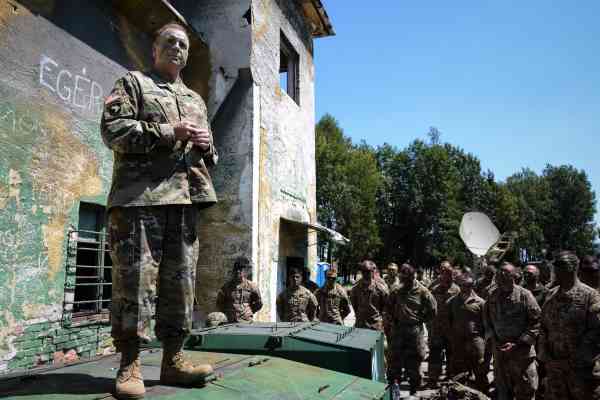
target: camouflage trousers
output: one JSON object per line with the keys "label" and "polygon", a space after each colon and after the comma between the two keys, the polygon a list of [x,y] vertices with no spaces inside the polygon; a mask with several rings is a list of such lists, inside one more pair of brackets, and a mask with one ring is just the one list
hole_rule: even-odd
{"label": "camouflage trousers", "polygon": [[447,335],[448,330],[445,332],[440,329],[441,328],[435,329],[432,328],[429,332],[429,350],[428,373],[430,380],[437,380],[441,374],[444,357],[445,356],[447,368],[446,376],[450,376],[449,365],[448,361],[450,360],[451,356],[450,339]]}
{"label": "camouflage trousers", "polygon": [[449,363],[449,368],[454,375],[461,374],[466,372],[475,374],[475,389],[485,393],[489,384],[487,375],[489,370],[485,366],[485,338],[478,336],[470,338],[459,337],[453,338],[451,345],[453,351]]}
{"label": "camouflage trousers", "polygon": [[495,349],[493,354],[494,362],[494,376],[497,395],[496,400],[534,400],[538,386],[538,380],[537,367],[535,357],[531,355],[529,346],[517,346],[512,351],[505,353]]}
{"label": "camouflage trousers", "polygon": [[195,280],[195,254],[197,250],[196,219],[196,207],[191,205],[167,205],[147,207],[116,207],[110,210],[108,223],[111,258],[113,262],[111,315],[112,333],[118,352],[122,345],[135,341],[149,341],[152,318],[156,320],[155,331],[156,337],[162,341],[171,338],[180,340],[188,335],[191,330]]}
{"label": "camouflage trousers", "polygon": [[577,400],[581,399],[600,400],[600,382],[591,378],[591,372],[574,368],[569,361],[564,361],[556,361],[545,363],[546,371],[545,400]]}
{"label": "camouflage trousers", "polygon": [[420,370],[420,366],[425,357],[427,350],[427,346],[425,341],[424,328],[423,324],[407,326],[397,326],[393,327],[391,335],[391,347],[389,364],[388,369],[388,379],[391,383],[395,380],[401,380],[402,374],[402,370],[404,369],[408,378],[411,389],[416,389],[420,387],[422,382],[422,378]]}

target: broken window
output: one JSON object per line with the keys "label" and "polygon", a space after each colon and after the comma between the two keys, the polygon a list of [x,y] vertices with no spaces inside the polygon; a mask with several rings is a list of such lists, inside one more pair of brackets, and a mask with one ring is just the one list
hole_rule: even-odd
{"label": "broken window", "polygon": [[67,272],[65,294],[66,311],[72,314],[73,322],[108,319],[110,305],[112,281],[111,272],[112,263],[110,257],[105,225],[105,207],[95,204],[80,202],[78,229],[69,233]]}
{"label": "broken window", "polygon": [[300,106],[299,93],[300,93],[299,86],[299,56],[298,54],[282,32],[280,34],[280,87]]}

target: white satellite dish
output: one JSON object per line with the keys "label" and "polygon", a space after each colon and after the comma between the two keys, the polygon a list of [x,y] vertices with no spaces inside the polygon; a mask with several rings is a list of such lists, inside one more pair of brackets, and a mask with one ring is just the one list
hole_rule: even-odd
{"label": "white satellite dish", "polygon": [[468,249],[474,254],[478,256],[484,256],[493,245],[497,243],[501,236],[499,231],[489,218],[488,216],[480,212],[469,212],[464,214],[459,229],[459,234]]}

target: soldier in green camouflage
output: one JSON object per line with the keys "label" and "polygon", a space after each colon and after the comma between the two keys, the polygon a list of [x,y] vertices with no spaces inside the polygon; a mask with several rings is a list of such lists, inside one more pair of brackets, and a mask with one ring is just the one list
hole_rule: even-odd
{"label": "soldier in green camouflage", "polygon": [[290,322],[306,322],[315,320],[318,307],[317,301],[314,295],[306,288],[302,286],[303,278],[303,271],[298,268],[293,268],[290,272],[287,288],[283,292],[279,294],[276,300],[276,307],[278,316],[281,321]]}
{"label": "soldier in green camouflage", "polygon": [[355,313],[355,327],[384,331],[384,312],[389,294],[389,290],[383,279],[375,277],[376,265],[372,260],[364,260],[360,265],[362,277],[352,288],[349,295],[351,303]]}
{"label": "soldier in green camouflage", "polygon": [[429,384],[433,387],[437,387],[439,378],[441,374],[444,354],[446,359],[447,375],[449,375],[449,366],[448,361],[451,355],[450,339],[449,335],[450,329],[448,325],[448,307],[447,302],[449,298],[458,294],[460,290],[458,286],[454,283],[454,277],[456,273],[449,261],[443,261],[440,266],[438,282],[430,287],[430,291],[436,300],[437,304],[437,314],[429,326],[429,348],[430,346],[428,373],[429,373]]}
{"label": "soldier in green camouflage", "polygon": [[448,299],[449,336],[451,341],[452,352],[449,360],[450,368],[454,375],[466,372],[473,373],[475,377],[475,388],[483,393],[487,392],[488,381],[487,374],[488,370],[485,364],[485,336],[483,324],[483,306],[485,301],[473,291],[474,281],[470,273],[462,273],[457,277],[456,282],[460,289],[460,293]]}
{"label": "soldier in green camouflage", "polygon": [[581,399],[600,400],[600,293],[580,281],[577,276],[579,264],[579,260],[573,253],[564,251],[559,254],[554,264],[555,277],[558,285],[548,297],[542,309],[541,328],[538,359],[545,365],[546,377],[545,400],[577,400]]}
{"label": "soldier in green camouflage", "polygon": [[497,400],[534,400],[538,385],[538,377],[535,356],[536,358],[535,346],[540,326],[540,315],[541,311],[535,299],[530,291],[516,284],[517,274],[515,265],[506,263],[500,267],[496,276],[497,287],[489,296],[483,312],[486,337],[492,341],[494,364],[494,372]]}
{"label": "soldier in green camouflage", "polygon": [[262,308],[262,298],[259,290],[257,286],[247,278],[248,269],[252,267],[249,259],[245,257],[239,257],[234,261],[233,278],[224,285],[217,294],[217,299],[216,303],[217,309],[226,315],[228,322],[232,323],[237,322],[252,322],[254,314]]}
{"label": "soldier in green camouflage", "polygon": [[208,122],[206,107],[201,97],[182,82],[180,73],[188,61],[189,39],[185,28],[177,24],[167,24],[158,31],[153,46],[153,69],[149,72],[130,72],[116,82],[115,87],[105,101],[101,124],[102,141],[113,151],[114,160],[112,185],[108,199],[108,227],[113,265],[113,286],[111,310],[112,335],[117,349],[121,354],[121,366],[117,375],[115,395],[119,398],[142,398],[145,392],[139,358],[139,343],[146,338],[151,319],[156,314],[155,334],[164,346],[161,379],[162,384],[191,385],[203,382],[213,371],[209,365],[194,366],[183,359],[182,346],[191,329],[196,264],[194,249],[197,245],[196,223],[197,209],[212,205],[217,201],[207,166],[215,165],[218,159]]}
{"label": "soldier in green camouflage", "polygon": [[386,308],[386,325],[390,326],[391,355],[388,370],[388,379],[391,383],[401,380],[403,368],[408,376],[411,394],[415,394],[421,383],[422,378],[420,370],[420,366],[427,352],[424,324],[433,320],[437,313],[437,305],[435,299],[426,287],[417,281],[415,268],[408,264],[403,264],[400,269],[400,279],[402,284],[394,287],[389,296]]}
{"label": "soldier in green camouflage", "polygon": [[315,296],[319,305],[319,310],[318,317],[320,321],[339,325],[343,325],[343,321],[350,313],[349,299],[345,289],[339,284],[336,281],[338,273],[336,266],[331,266],[326,272],[326,284],[315,292]]}

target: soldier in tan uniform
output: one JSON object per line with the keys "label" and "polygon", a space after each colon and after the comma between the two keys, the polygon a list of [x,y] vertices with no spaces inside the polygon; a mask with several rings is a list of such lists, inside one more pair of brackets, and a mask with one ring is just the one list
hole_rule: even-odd
{"label": "soldier in tan uniform", "polygon": [[482,276],[476,281],[474,289],[478,296],[485,300],[487,300],[489,294],[493,289],[495,285],[494,283],[494,279],[496,272],[496,267],[490,264],[483,267],[482,270]]}
{"label": "soldier in tan uniform", "polygon": [[540,275],[539,269],[534,265],[527,265],[523,271],[523,287],[529,290],[534,296],[540,308],[542,307],[548,294],[548,290],[545,286],[541,284],[539,279]]}
{"label": "soldier in tan uniform", "polygon": [[436,301],[427,288],[417,281],[415,268],[407,264],[403,264],[400,269],[400,277],[402,284],[394,288],[391,293],[386,308],[386,315],[387,323],[390,327],[391,355],[388,370],[388,380],[392,383],[396,381],[401,381],[403,370],[405,370],[409,380],[411,394],[415,394],[421,383],[422,378],[420,370],[420,366],[425,357],[427,351],[424,324],[430,322],[435,316],[437,312],[437,306]]}
{"label": "soldier in tan uniform", "polygon": [[279,317],[280,321],[291,322],[306,322],[315,320],[318,307],[317,301],[314,295],[302,285],[303,279],[303,271],[297,268],[293,268],[290,272],[288,283],[288,287],[284,291],[277,296],[276,303],[277,313]]}
{"label": "soldier in tan uniform", "polygon": [[485,365],[484,355],[485,351],[485,334],[483,324],[483,306],[485,301],[473,291],[474,281],[471,275],[466,272],[457,277],[456,281],[460,289],[460,293],[448,300],[449,335],[451,342],[452,353],[449,363],[454,374],[467,372],[475,374],[475,388],[485,394],[489,383],[487,376],[488,370]]}
{"label": "soldier in tan uniform", "polygon": [[392,287],[396,285],[400,284],[400,282],[398,272],[398,265],[394,263],[390,263],[387,267],[387,273],[384,278],[384,280],[390,291],[391,291]]}
{"label": "soldier in tan uniform", "polygon": [[582,261],[579,270],[579,278],[581,282],[597,290],[600,290],[600,264],[596,258],[592,256],[585,256]]}
{"label": "soldier in tan uniform", "polygon": [[530,291],[515,284],[516,274],[516,268],[512,264],[506,263],[501,266],[496,276],[497,287],[490,295],[484,306],[484,321],[487,338],[491,339],[492,343],[494,362],[494,372],[497,400],[534,400],[538,384],[538,377],[535,359],[535,345],[540,325],[540,308]]}
{"label": "soldier in tan uniform", "polygon": [[112,333],[117,351],[121,353],[121,365],[117,375],[115,394],[118,398],[142,398],[145,392],[139,358],[139,344],[147,338],[151,320],[156,311],[155,333],[164,346],[160,383],[190,385],[203,382],[213,371],[209,365],[194,366],[183,359],[182,346],[191,329],[195,275],[194,247],[197,243],[196,226],[197,209],[212,205],[217,201],[207,166],[216,165],[217,157],[203,99],[182,82],[180,74],[188,59],[189,39],[184,27],[170,23],[158,31],[153,47],[153,69],[149,73],[130,72],[116,82],[115,87],[105,101],[101,124],[102,141],[113,151],[114,160],[112,184],[108,200],[108,227],[113,265],[113,277],[111,313]]}
{"label": "soldier in tan uniform", "polygon": [[239,257],[234,261],[233,278],[222,287],[217,295],[216,305],[218,310],[226,315],[228,322],[232,323],[239,322],[252,322],[254,314],[262,308],[262,300],[260,292],[257,286],[247,278],[248,270],[252,267],[249,259],[245,257]]}
{"label": "soldier in tan uniform", "polygon": [[600,293],[579,281],[577,275],[579,264],[578,258],[572,252],[560,252],[554,264],[555,277],[558,285],[549,296],[542,310],[541,328],[538,358],[545,366],[547,376],[545,391],[545,400],[578,400],[583,399],[600,400]]}
{"label": "soldier in tan uniform", "polygon": [[351,290],[349,295],[351,303],[355,313],[356,320],[354,326],[358,328],[366,328],[375,330],[384,331],[384,321],[383,314],[389,293],[386,285],[382,278],[377,279],[373,276],[377,266],[370,260],[365,260],[360,265],[362,277]]}
{"label": "soldier in tan uniform", "polygon": [[[440,266],[438,282],[429,289],[436,300],[437,304],[437,315],[432,321],[429,326],[429,349],[430,347],[428,373],[430,386],[434,387],[438,387],[438,380],[441,374],[444,354],[447,362],[450,359],[450,341],[448,321],[448,307],[447,302],[449,298],[458,294],[460,289],[454,282],[455,271],[452,266],[448,261],[443,261]],[[447,375],[450,375],[449,364],[447,363]]]}
{"label": "soldier in tan uniform", "polygon": [[339,325],[343,325],[343,321],[350,313],[349,299],[345,289],[341,285],[336,282],[337,276],[337,268],[333,266],[326,271],[326,284],[315,292],[315,296],[319,305],[319,310],[318,317],[320,321]]}

